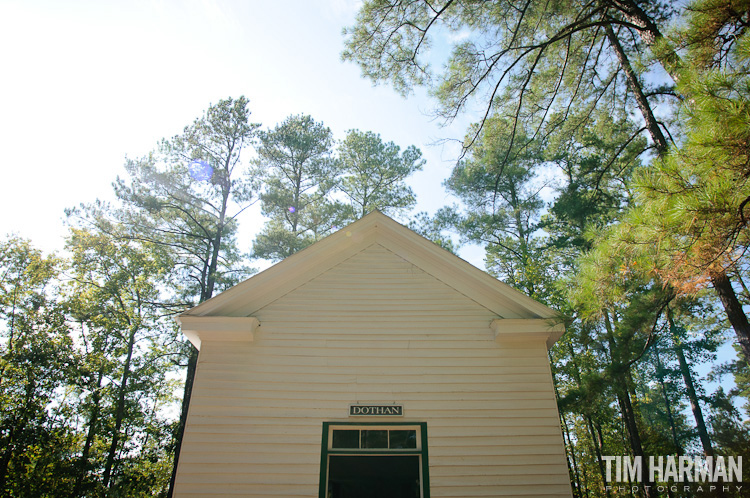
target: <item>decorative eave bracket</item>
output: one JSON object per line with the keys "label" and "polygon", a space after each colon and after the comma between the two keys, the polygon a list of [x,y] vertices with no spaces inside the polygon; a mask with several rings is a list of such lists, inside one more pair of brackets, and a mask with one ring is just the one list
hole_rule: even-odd
{"label": "decorative eave bracket", "polygon": [[183,333],[198,350],[204,341],[221,341],[252,342],[254,338],[254,332],[260,324],[258,319],[254,317],[199,316],[181,315],[176,318],[181,327]]}
{"label": "decorative eave bracket", "polygon": [[527,341],[544,340],[548,349],[563,335],[565,328],[564,324],[556,322],[552,319],[496,319],[491,322],[490,327],[494,332],[496,342],[510,342]]}

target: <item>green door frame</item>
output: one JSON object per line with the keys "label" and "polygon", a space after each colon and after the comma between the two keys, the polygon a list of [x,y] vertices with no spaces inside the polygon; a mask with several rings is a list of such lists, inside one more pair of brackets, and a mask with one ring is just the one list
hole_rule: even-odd
{"label": "green door frame", "polygon": [[430,498],[429,464],[428,457],[427,426],[427,422],[354,422],[348,421],[346,422],[323,422],[323,427],[321,453],[319,493],[319,498],[327,498],[328,462],[328,457],[330,454],[339,455],[365,455],[372,454],[372,451],[352,450],[340,450],[330,451],[328,447],[329,440],[330,426],[368,427],[373,426],[388,427],[411,426],[420,428],[421,448],[413,451],[403,451],[393,452],[394,455],[419,455],[421,463],[421,474],[422,498]]}

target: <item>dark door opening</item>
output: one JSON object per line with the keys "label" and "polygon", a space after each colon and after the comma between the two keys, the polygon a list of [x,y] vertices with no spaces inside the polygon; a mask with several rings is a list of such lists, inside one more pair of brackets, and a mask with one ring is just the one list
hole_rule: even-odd
{"label": "dark door opening", "polygon": [[359,455],[329,456],[328,498],[420,498],[420,457],[415,455],[375,455],[369,456]]}
{"label": "dark door opening", "polygon": [[388,423],[366,422],[323,422],[319,498],[430,498],[429,487],[429,465],[427,441],[427,424],[423,422],[392,422]]}

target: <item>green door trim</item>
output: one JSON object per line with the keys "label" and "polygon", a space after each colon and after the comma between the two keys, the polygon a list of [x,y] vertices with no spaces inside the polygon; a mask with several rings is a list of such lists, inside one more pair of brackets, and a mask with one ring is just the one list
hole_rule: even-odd
{"label": "green door trim", "polygon": [[[429,462],[428,457],[427,422],[350,422],[323,422],[320,469],[319,498],[327,498],[328,459],[329,453],[329,438],[330,426],[351,426],[356,427],[379,426],[383,427],[414,426],[420,427],[421,448],[413,451],[405,451],[394,452],[394,455],[401,454],[419,455],[421,463],[422,498],[430,498]],[[367,452],[359,451],[330,451],[330,453],[337,454],[354,454],[367,455]]]}

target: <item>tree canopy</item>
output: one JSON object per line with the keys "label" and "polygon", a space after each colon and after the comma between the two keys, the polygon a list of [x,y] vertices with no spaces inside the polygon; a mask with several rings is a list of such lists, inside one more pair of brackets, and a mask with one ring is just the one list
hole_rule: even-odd
{"label": "tree canopy", "polygon": [[[469,243],[482,247],[486,271],[559,312],[567,332],[548,353],[574,497],[610,497],[603,455],[737,455],[750,446],[747,412],[750,407],[750,338],[747,245],[750,164],[749,1],[699,0],[683,3],[606,0],[571,2],[448,0],[366,0],[346,36],[344,59],[359,64],[365,76],[407,93],[420,84],[428,87],[439,115],[448,120],[463,112],[476,112],[477,122],[466,131],[463,153],[443,184],[456,202],[433,213],[411,213],[416,204],[412,174],[431,168],[418,148],[368,130],[335,131],[307,114],[295,114],[267,127],[251,122],[250,102],[244,97],[220,99],[174,137],[161,140],[150,154],[125,161],[125,174],[114,183],[114,202],[97,201],[68,210],[69,235],[64,255],[45,255],[30,242],[13,236],[0,240],[0,496],[168,496],[197,361],[196,350],[179,335],[173,316],[248,277],[256,260],[279,261],[377,208],[454,253]],[[259,208],[263,224],[251,246],[241,246],[238,236],[244,213]],[[717,354],[735,329],[737,358]],[[447,53],[444,66],[433,56]],[[708,375],[697,365],[713,365]]]}
{"label": "tree canopy", "polygon": [[[684,3],[597,0],[592,2],[371,0],[364,3],[353,26],[345,30],[344,60],[356,63],[367,78],[407,94],[419,85],[427,88],[434,101],[436,115],[449,122],[463,112],[478,116],[478,122],[466,132],[463,155],[445,184],[463,203],[422,219],[437,242],[446,228],[458,231],[463,240],[484,247],[486,268],[516,287],[557,308],[566,316],[567,333],[551,353],[575,497],[607,486],[600,455],[616,452],[643,455],[685,451],[687,420],[681,420],[680,403],[689,403],[703,452],[711,455],[727,427],[740,439],[745,437],[737,416],[717,416],[722,398],[702,399],[690,361],[705,361],[721,340],[710,328],[732,324],[744,365],[750,357],[750,329],[743,306],[750,304],[746,285],[746,224],[747,189],[746,33],[750,11],[748,2],[701,0]],[[684,330],[699,336],[691,353]],[[608,425],[614,409],[623,426]],[[678,382],[685,388],[671,391],[670,382]],[[658,391],[641,383],[651,378]]]}
{"label": "tree canopy", "polygon": [[[468,148],[478,136],[486,119],[495,113],[497,104],[506,104],[502,116],[511,119],[512,132],[505,151],[509,155],[517,138],[515,132],[523,122],[533,130],[529,137],[552,132],[564,123],[569,111],[626,105],[639,109],[654,146],[659,150],[666,150],[667,140],[654,108],[670,90],[656,85],[646,86],[644,74],[635,67],[645,67],[644,49],[660,42],[664,24],[677,15],[670,2],[650,2],[601,0],[581,3],[577,2],[446,0],[435,2],[404,0],[373,0],[363,3],[354,26],[345,30],[346,44],[342,57],[358,64],[364,76],[376,82],[390,82],[397,91],[406,94],[417,85],[425,85],[435,98],[437,115],[447,120],[453,119],[461,112],[478,104],[484,117],[465,143]],[[454,38],[448,60],[435,71],[429,53],[438,38]],[[660,58],[664,69],[671,74],[678,63],[668,54]],[[552,113],[558,113],[558,120],[549,119]]]}
{"label": "tree canopy", "polygon": [[338,149],[337,159],[342,176],[336,188],[344,194],[353,211],[352,215],[355,219],[360,218],[374,210],[393,215],[407,211],[415,205],[416,199],[411,188],[403,181],[417,171],[421,170],[425,162],[422,158],[421,151],[412,145],[402,152],[399,146],[392,142],[384,143],[378,134],[356,130],[350,130]]}

